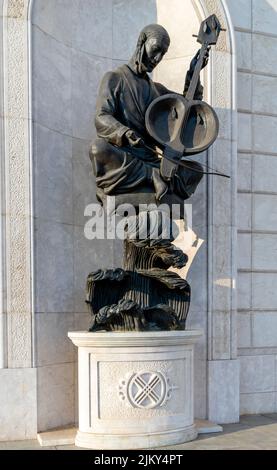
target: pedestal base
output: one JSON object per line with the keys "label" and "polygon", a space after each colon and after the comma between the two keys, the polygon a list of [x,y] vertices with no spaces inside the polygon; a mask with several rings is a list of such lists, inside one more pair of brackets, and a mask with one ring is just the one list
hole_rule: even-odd
{"label": "pedestal base", "polygon": [[89,434],[78,431],[75,441],[75,445],[84,448],[109,450],[116,449],[120,450],[137,449],[144,449],[179,444],[194,440],[198,434],[194,425],[183,429],[163,433],[159,433],[130,435],[126,436],[126,435]]}
{"label": "pedestal base", "polygon": [[69,337],[78,348],[79,382],[79,429],[75,442],[77,446],[93,449],[136,449],[165,446],[181,443],[195,439],[197,434],[193,416],[193,346],[202,333],[198,331],[160,331],[156,332],[97,333],[79,332],[69,333]]}

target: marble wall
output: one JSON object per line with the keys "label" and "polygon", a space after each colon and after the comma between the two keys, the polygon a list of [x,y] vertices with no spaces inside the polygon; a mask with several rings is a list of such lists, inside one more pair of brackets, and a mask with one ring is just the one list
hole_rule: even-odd
{"label": "marble wall", "polygon": [[237,60],[239,128],[238,143],[238,341],[240,360],[241,413],[264,413],[277,411],[277,374],[276,370],[277,350],[277,298],[276,293],[277,267],[277,216],[276,212],[277,194],[276,188],[277,146],[276,132],[277,126],[277,103],[276,98],[277,76],[276,60],[277,42],[276,28],[277,16],[277,0],[228,0],[228,4],[236,31],[237,49]]}
{"label": "marble wall", "polygon": [[[4,32],[9,48],[6,54],[9,66],[5,102],[12,103],[12,112],[3,117],[7,131],[5,155],[6,177],[11,207],[20,209],[20,224],[8,225],[7,247],[12,246],[11,258],[6,252],[8,279],[8,308],[0,310],[10,319],[7,340],[8,360],[1,371],[4,381],[0,394],[7,432],[0,439],[34,437],[36,432],[73,423],[76,419],[76,355],[67,336],[67,330],[82,330],[88,327],[89,319],[84,302],[85,277],[92,270],[121,264],[121,250],[106,241],[88,241],[84,236],[84,209],[88,203],[95,201],[95,189],[88,152],[90,142],[94,136],[93,121],[97,87],[104,72],[126,61],[134,48],[139,31],[145,24],[158,21],[168,29],[172,39],[170,51],[155,73],[155,78],[174,90],[181,91],[186,70],[197,47],[191,33],[197,33],[201,16],[217,11],[224,26],[226,21],[220,1],[202,0],[38,0],[5,1],[6,13],[9,17],[9,30]],[[267,32],[261,35],[262,24],[256,26],[259,33],[254,34],[249,26],[248,7],[252,2],[245,2],[247,14],[233,5],[230,13],[238,16],[241,23],[237,28],[237,39],[240,43],[239,58],[239,76],[243,87],[240,95],[243,105],[240,110],[240,164],[245,169],[240,174],[240,185],[247,185],[239,189],[241,252],[246,264],[241,266],[239,286],[244,304],[239,316],[248,346],[242,346],[242,372],[248,369],[241,389],[247,400],[258,388],[258,394],[271,393],[272,382],[257,379],[253,389],[249,388],[253,351],[261,351],[265,359],[254,365],[258,371],[270,370],[275,352],[274,335],[259,336],[259,323],[267,317],[268,325],[273,325],[274,292],[271,287],[275,269],[253,278],[253,253],[259,252],[255,263],[263,267],[274,244],[274,203],[267,250],[260,251],[261,239],[257,237],[249,249],[253,222],[257,227],[257,235],[263,235],[265,220],[263,207],[267,207],[268,197],[274,197],[274,171],[269,173],[271,193],[258,176],[264,158],[274,159],[274,139],[268,128],[274,131],[275,121],[269,117],[268,105],[258,97],[260,86],[270,94],[275,64],[270,60],[264,65],[266,73],[252,73],[252,61],[258,67],[259,57],[273,35],[271,21],[265,21]],[[236,256],[233,240],[235,220],[232,192],[237,180],[234,175],[231,189],[218,180],[204,178],[196,194],[191,200],[193,212],[193,228],[204,242],[189,273],[189,278],[193,291],[188,327],[203,329],[204,335],[197,348],[195,369],[196,417],[228,421],[237,420],[238,362],[236,358],[236,331],[233,274]],[[232,85],[231,56],[228,33],[221,35],[217,49],[203,78],[207,100],[215,106],[221,121],[220,136],[208,158],[218,167],[225,155],[226,172],[232,171],[231,158],[235,142],[232,120]],[[270,294],[266,297],[267,306],[261,318],[259,304],[264,283]],[[251,285],[256,286],[256,318],[251,303]],[[255,161],[256,177],[249,178],[247,168],[250,161]],[[6,204],[1,216],[12,217],[18,224],[18,212],[10,213]],[[258,36],[256,51],[252,48],[251,36]],[[258,132],[260,128],[266,135],[266,146]],[[253,217],[249,215],[251,206],[258,208]],[[16,394],[10,392],[19,384],[23,385]],[[0,68],[0,82],[2,94],[2,73]],[[201,155],[201,159],[204,163],[208,155]],[[258,189],[252,195],[252,184]],[[265,342],[267,349],[258,349]],[[248,56],[253,49],[253,61]],[[214,74],[211,87],[211,69]],[[258,77],[254,88],[254,75]]]}
{"label": "marble wall", "polygon": [[[155,78],[174,90],[181,92],[185,71],[197,47],[191,35],[197,32],[200,19],[194,6],[206,5],[206,12],[218,8],[220,1],[161,0],[34,0],[28,29],[28,1],[1,1],[1,38],[6,53],[0,63],[0,91],[4,98],[0,111],[1,157],[1,256],[1,326],[0,351],[1,355],[0,388],[2,433],[0,439],[34,437],[37,424],[39,431],[75,422],[76,386],[75,353],[67,337],[67,330],[87,329],[89,319],[83,299],[86,276],[90,270],[121,264],[121,251],[111,243],[86,240],[83,233],[85,205],[95,200],[95,189],[88,154],[89,143],[94,136],[93,118],[98,83],[104,72],[126,61],[134,48],[138,33],[145,24],[159,21],[169,30],[172,40],[170,51],[155,73]],[[193,199],[193,226],[204,242],[189,273],[189,280],[194,289],[188,327],[203,329],[204,335],[196,351],[196,415],[229,421],[237,415],[235,394],[238,387],[238,362],[236,358],[236,334],[238,338],[240,364],[240,413],[273,412],[277,410],[277,378],[276,367],[277,349],[276,290],[277,268],[276,155],[277,102],[276,98],[277,70],[276,65],[277,37],[276,32],[277,0],[226,0],[235,29],[237,49],[238,151],[238,168],[237,219],[233,212],[232,194],[223,181],[204,179]],[[235,136],[232,130],[231,93],[225,82],[231,82],[232,73],[228,47],[223,35],[213,62],[213,88],[209,87],[209,73],[203,77],[208,100],[216,102],[221,124],[220,137],[213,149],[215,164],[221,164],[223,155],[230,155]],[[233,275],[230,265],[238,260],[238,329],[235,320],[235,303],[231,298]],[[32,105],[29,109],[29,71],[32,85]],[[239,250],[231,251],[232,239],[237,237]],[[27,70],[29,45],[31,49],[31,70]],[[231,171],[231,161],[226,161],[226,171]],[[226,415],[226,404],[235,410]],[[213,205],[206,206],[207,194]],[[233,174],[232,184],[237,185]]]}
{"label": "marble wall", "polygon": [[[93,136],[93,113],[96,95],[96,84],[104,72],[112,66],[109,56],[111,44],[111,2],[71,1],[66,0],[52,1],[35,0],[33,7],[32,21],[33,103],[35,241],[35,292],[36,364],[38,368],[38,429],[42,430],[73,423],[75,419],[75,354],[67,335],[68,330],[88,328],[89,319],[84,301],[84,291],[86,275],[101,264],[105,265],[112,254],[111,247],[107,245],[105,253],[97,240],[93,245],[84,238],[83,230],[85,221],[84,208],[89,203],[95,201],[94,184],[88,153],[89,143]],[[100,54],[97,47],[99,43],[93,35],[97,23],[103,21],[108,30]],[[98,6],[99,18],[95,17],[95,7]]]}
{"label": "marble wall", "polygon": [[36,365],[38,369],[38,427],[40,431],[74,422],[75,418],[76,386],[75,355],[71,343],[67,338],[68,331],[88,328],[90,321],[84,301],[84,294],[86,277],[91,270],[113,266],[120,260],[114,258],[113,242],[98,240],[88,241],[84,235],[84,210],[87,204],[95,201],[95,184],[88,155],[89,145],[95,134],[93,121],[98,85],[103,74],[127,59],[134,48],[138,33],[144,25],[156,21],[156,7],[154,1],[147,2],[99,0],[34,0],[32,17],[33,111],[35,238],[35,323]]}

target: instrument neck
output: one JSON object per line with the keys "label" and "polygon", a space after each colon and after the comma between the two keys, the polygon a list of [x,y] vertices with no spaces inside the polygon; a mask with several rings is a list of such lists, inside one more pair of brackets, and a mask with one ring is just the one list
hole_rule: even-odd
{"label": "instrument neck", "polygon": [[207,50],[207,46],[205,42],[201,47],[199,57],[196,65],[194,71],[188,90],[186,94],[186,99],[189,100],[193,100],[197,87],[200,74],[203,65],[205,54]]}

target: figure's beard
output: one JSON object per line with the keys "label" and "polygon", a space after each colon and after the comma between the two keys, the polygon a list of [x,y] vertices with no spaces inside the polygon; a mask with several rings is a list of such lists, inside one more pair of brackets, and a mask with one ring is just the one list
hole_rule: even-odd
{"label": "figure's beard", "polygon": [[145,50],[145,46],[143,44],[142,49],[139,55],[138,66],[138,73],[143,74],[148,73],[152,73],[156,65],[156,64],[151,63],[147,55]]}
{"label": "figure's beard", "polygon": [[151,65],[151,64],[143,62],[141,62],[140,65],[140,73],[150,73],[152,72],[154,68],[155,67]]}

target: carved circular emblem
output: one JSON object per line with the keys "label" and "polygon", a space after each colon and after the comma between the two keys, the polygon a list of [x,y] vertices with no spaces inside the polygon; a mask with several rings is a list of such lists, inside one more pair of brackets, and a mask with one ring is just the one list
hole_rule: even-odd
{"label": "carved circular emblem", "polygon": [[130,379],[127,385],[127,396],[130,402],[134,407],[141,408],[145,408],[149,409],[157,407],[163,404],[168,394],[168,386],[166,378],[161,372],[154,372],[149,371],[145,372],[140,372],[133,375]]}

